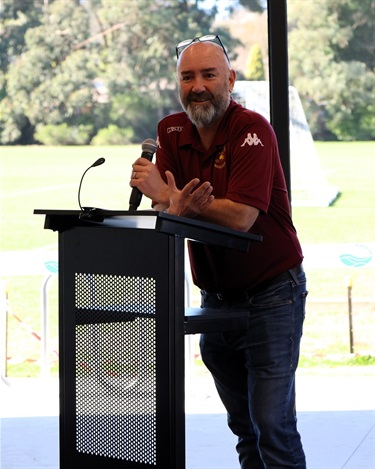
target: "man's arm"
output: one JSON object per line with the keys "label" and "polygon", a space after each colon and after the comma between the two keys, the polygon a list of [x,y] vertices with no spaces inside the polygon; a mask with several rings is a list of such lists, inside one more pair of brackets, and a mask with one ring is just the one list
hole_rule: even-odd
{"label": "man's arm", "polygon": [[220,199],[215,199],[211,194],[213,188],[207,181],[199,186],[199,179],[193,179],[181,190],[177,189],[174,178],[171,172],[167,171],[166,174],[168,183],[169,201],[168,213],[176,215],[190,217],[214,223],[241,231],[247,232],[251,227],[259,214],[259,210],[246,204],[238,203],[226,198]]}
{"label": "man's arm", "polygon": [[134,163],[131,185],[138,187],[143,194],[155,201],[154,209],[160,211],[168,210],[168,213],[175,215],[195,218],[224,226],[241,231],[247,232],[251,227],[259,214],[259,210],[251,206],[233,201],[225,198],[221,199],[215,199],[211,193],[213,189],[209,182],[200,183],[199,179],[194,179],[187,184],[182,190],[177,189],[174,177],[170,171],[166,171],[167,181],[167,185],[162,179],[158,170],[155,165],[144,158],[140,158]]}
{"label": "man's arm", "polygon": [[244,204],[233,201],[229,199],[224,198],[222,199],[215,199],[208,208],[205,209],[197,218],[201,220],[206,221],[231,228],[240,231],[247,232],[255,222],[259,214],[259,210],[257,208]]}

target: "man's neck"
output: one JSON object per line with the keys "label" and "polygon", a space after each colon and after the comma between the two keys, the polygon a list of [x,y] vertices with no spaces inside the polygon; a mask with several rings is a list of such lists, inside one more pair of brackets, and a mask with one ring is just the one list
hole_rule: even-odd
{"label": "man's neck", "polygon": [[197,128],[198,133],[203,146],[207,150],[210,148],[213,142],[218,128],[222,119],[219,119],[218,121],[213,124],[209,125],[211,126]]}

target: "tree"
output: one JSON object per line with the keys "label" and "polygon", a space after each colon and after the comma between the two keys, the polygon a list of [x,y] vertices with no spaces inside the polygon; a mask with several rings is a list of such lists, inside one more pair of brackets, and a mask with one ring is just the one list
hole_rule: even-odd
{"label": "tree", "polygon": [[176,92],[175,73],[176,62],[174,45],[183,39],[196,37],[209,33],[220,33],[226,45],[231,46],[230,34],[224,29],[212,31],[211,26],[215,16],[216,8],[202,11],[199,7],[200,1],[172,0],[168,2],[151,0],[140,0],[136,2],[121,0],[114,2],[103,0],[101,7],[96,10],[95,15],[102,34],[104,71],[102,78],[109,92],[111,122],[121,127],[134,127],[136,137],[140,139],[155,135],[157,121],[172,110],[180,108]]}
{"label": "tree", "polygon": [[13,63],[25,51],[25,35],[27,30],[40,24],[40,17],[42,13],[42,5],[34,2],[25,2],[21,0],[3,0],[0,3],[0,34],[1,38],[0,45],[0,144],[16,141],[21,137],[22,131],[26,134],[32,135],[32,129],[28,120],[24,115],[18,113],[7,95],[7,71],[9,64]]}
{"label": "tree", "polygon": [[254,44],[250,49],[247,60],[244,73],[246,80],[254,81],[258,81],[265,80],[265,76],[264,65],[263,61],[262,52],[259,44]]}
{"label": "tree", "polygon": [[363,1],[353,0],[336,2],[331,6],[333,11],[337,12],[337,18],[339,27],[350,31],[347,43],[336,46],[334,43],[332,46],[336,61],[356,61],[364,63],[370,70],[374,70],[374,66],[375,56],[374,52],[375,48],[374,41],[375,19],[375,2],[372,0]]}
{"label": "tree", "polygon": [[374,0],[364,2],[360,0],[333,0],[329,2],[308,2],[292,1],[288,2],[289,22],[289,62],[291,83],[297,88],[302,100],[313,135],[318,139],[337,139],[344,140],[373,139],[375,125],[373,92],[375,81],[373,61]]}
{"label": "tree", "polygon": [[24,51],[25,43],[25,35],[27,30],[40,24],[40,18],[42,14],[42,3],[38,2],[19,0],[3,0],[0,3],[0,32],[1,36],[0,47],[0,70],[5,72],[9,64],[19,56]]}
{"label": "tree", "polygon": [[[9,143],[6,138],[12,137],[11,143],[30,143],[33,132],[38,125],[47,124],[58,124],[65,122],[69,125],[89,124],[93,121],[92,109],[95,105],[92,89],[92,80],[95,76],[94,56],[87,51],[75,50],[75,45],[89,35],[89,24],[87,12],[73,0],[51,2],[46,10],[42,12],[37,26],[28,29],[25,34],[23,52],[10,63],[7,70],[6,97],[0,102],[0,124],[2,128],[1,139],[3,143]],[[18,132],[14,131],[17,126]]]}
{"label": "tree", "polygon": [[[186,38],[199,36],[209,33],[220,34],[228,48],[237,41],[232,41],[226,29],[211,30],[217,8],[201,9],[202,0],[139,0],[135,1],[121,0],[34,0],[28,4],[36,19],[19,40],[20,46],[9,59],[6,73],[0,80],[3,85],[3,98],[0,103],[0,143],[32,143],[35,129],[48,125],[92,126],[94,135],[100,129],[115,125],[122,129],[133,127],[135,141],[156,135],[156,122],[167,113],[179,108],[175,79],[175,57],[174,44]],[[19,10],[9,8],[9,16],[19,16]],[[10,57],[8,44],[6,57]],[[97,84],[104,93],[99,94]],[[6,0],[8,6],[12,4],[11,0]]]}

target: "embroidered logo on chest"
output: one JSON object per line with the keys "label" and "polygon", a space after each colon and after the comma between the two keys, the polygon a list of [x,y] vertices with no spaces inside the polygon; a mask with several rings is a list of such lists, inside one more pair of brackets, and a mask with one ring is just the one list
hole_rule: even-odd
{"label": "embroidered logo on chest", "polygon": [[220,153],[215,157],[214,167],[218,169],[223,169],[226,165],[226,148],[224,145],[224,147]]}

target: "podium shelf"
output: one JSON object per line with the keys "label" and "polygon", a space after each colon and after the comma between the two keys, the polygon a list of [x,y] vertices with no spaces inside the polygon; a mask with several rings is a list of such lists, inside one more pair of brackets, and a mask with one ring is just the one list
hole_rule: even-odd
{"label": "podium shelf", "polygon": [[211,308],[185,308],[184,327],[184,331],[185,335],[190,334],[232,331],[248,329],[248,321],[250,313],[247,311],[222,311]]}

